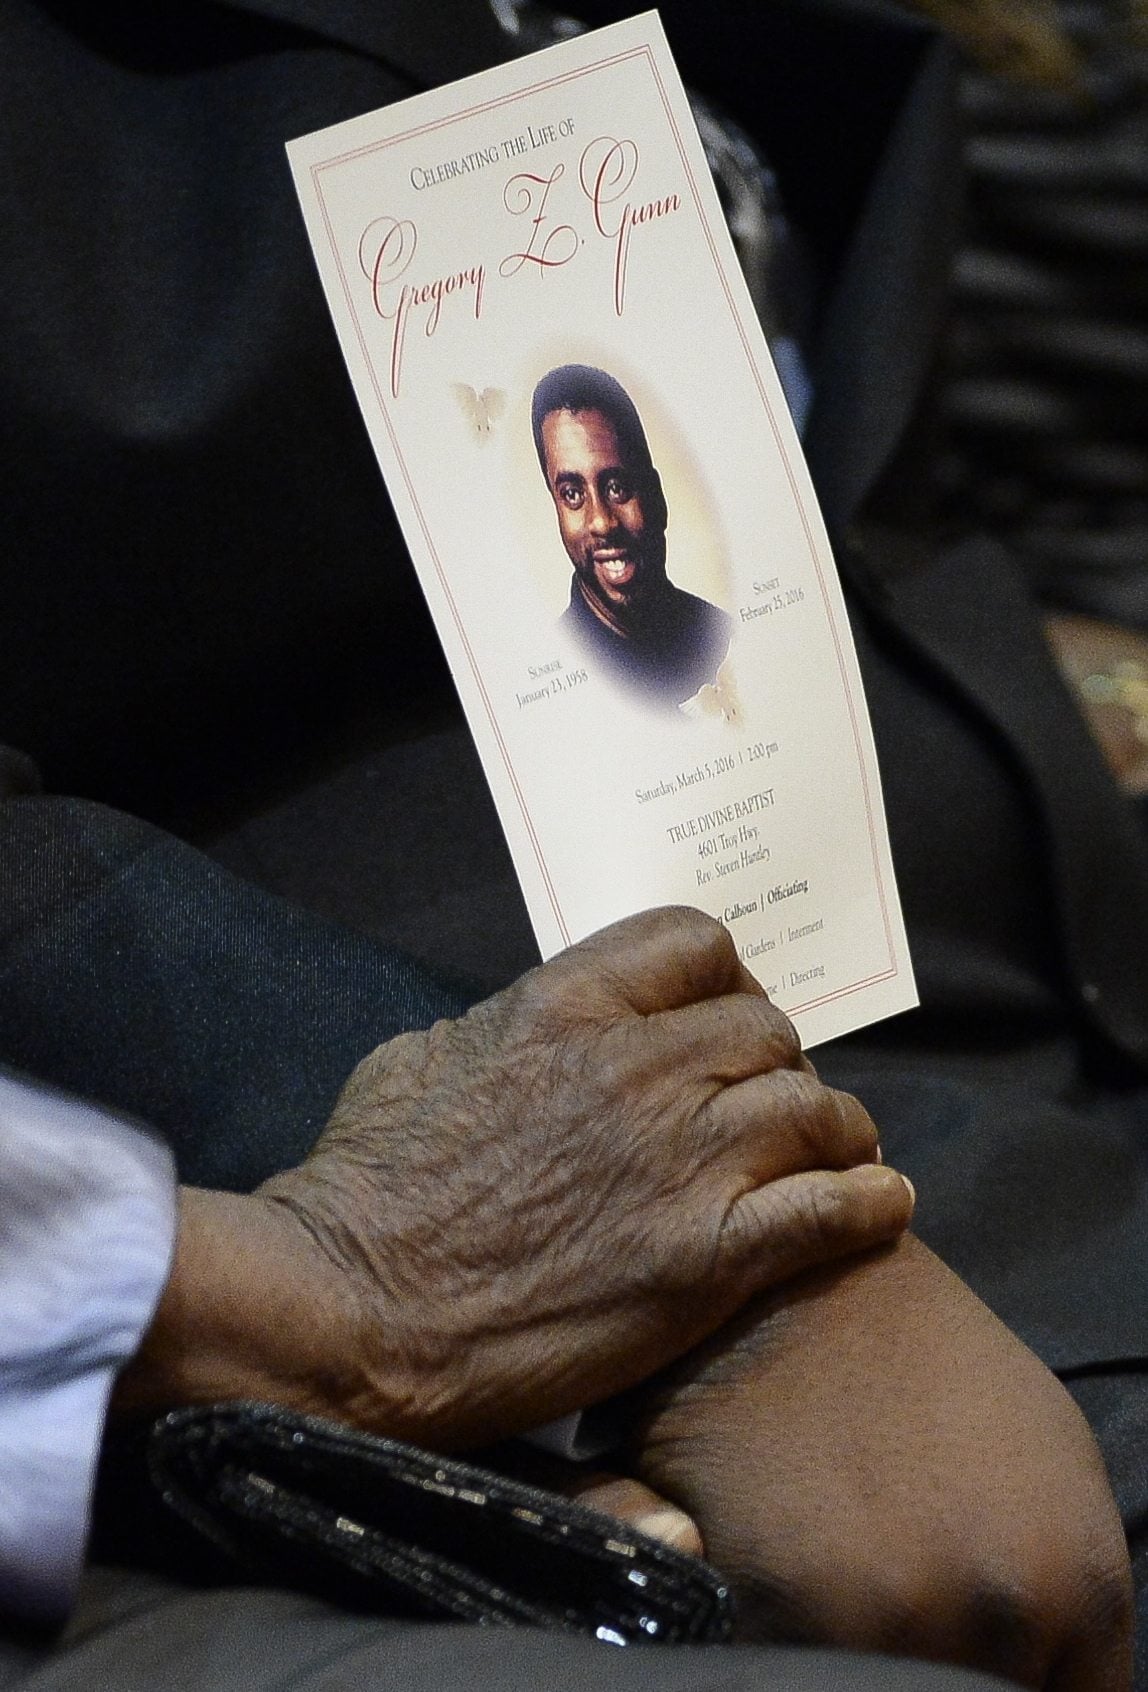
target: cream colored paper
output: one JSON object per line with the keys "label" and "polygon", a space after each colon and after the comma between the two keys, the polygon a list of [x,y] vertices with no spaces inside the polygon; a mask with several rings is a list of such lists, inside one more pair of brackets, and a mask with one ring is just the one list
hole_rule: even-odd
{"label": "cream colored paper", "polygon": [[[742,958],[813,1044],[916,1003],[892,866],[868,719],[834,565],[796,437],[725,226],[683,90],[654,12],[293,142],[288,149],[315,255],[357,396],[469,718],[544,956],[627,912],[663,903],[695,904],[727,922]],[[687,703],[634,691],[564,623],[573,573],[531,433],[531,393],[547,371],[570,363],[608,372],[634,401],[665,496],[665,569],[672,584],[729,614],[730,648]],[[628,568],[604,555],[595,541],[599,570]]]}

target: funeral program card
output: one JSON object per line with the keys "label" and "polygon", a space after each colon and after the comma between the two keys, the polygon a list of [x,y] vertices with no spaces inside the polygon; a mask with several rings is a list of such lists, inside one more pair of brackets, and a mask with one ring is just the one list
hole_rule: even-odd
{"label": "funeral program card", "polygon": [[695,904],[724,921],[745,963],[813,1044],[915,1003],[867,715],[838,581],[799,446],[724,223],[697,132],[656,14],[650,13],[296,141],[288,149],[315,254],[352,380],[485,766],[544,956],[620,916],[661,903]]}

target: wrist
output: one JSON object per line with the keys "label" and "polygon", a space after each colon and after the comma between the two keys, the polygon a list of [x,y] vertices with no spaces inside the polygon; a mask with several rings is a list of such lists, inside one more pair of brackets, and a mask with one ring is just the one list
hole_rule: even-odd
{"label": "wrist", "polygon": [[181,1188],[175,1250],[168,1280],[140,1349],[118,1377],[110,1405],[113,1417],[154,1412],[173,1405],[201,1404],[245,1398],[278,1403],[313,1414],[335,1414],[352,1389],[339,1360],[354,1355],[344,1301],[331,1266],[292,1212],[259,1196]]}

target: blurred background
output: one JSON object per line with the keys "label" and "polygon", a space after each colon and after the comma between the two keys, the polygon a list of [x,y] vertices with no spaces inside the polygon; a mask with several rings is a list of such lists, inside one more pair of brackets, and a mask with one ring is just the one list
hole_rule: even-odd
{"label": "blurred background", "polygon": [[945,434],[934,464],[945,502],[1008,542],[1049,615],[1048,633],[1121,778],[1133,791],[1148,792],[1148,514],[1148,0],[913,0],[963,43],[969,217],[954,280],[954,310],[944,350],[941,403]]}

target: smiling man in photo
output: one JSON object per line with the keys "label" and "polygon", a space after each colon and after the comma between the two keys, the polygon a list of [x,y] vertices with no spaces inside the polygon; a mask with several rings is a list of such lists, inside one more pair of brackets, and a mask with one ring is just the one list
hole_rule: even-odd
{"label": "smiling man in photo", "polygon": [[567,365],[550,371],[536,386],[532,404],[532,425],[539,461],[557,513],[560,536],[574,568],[569,606],[560,619],[586,652],[621,683],[663,707],[676,708],[713,680],[729,646],[731,624],[726,612],[674,585],[666,575],[667,503],[634,402],[614,377],[591,366]]}

